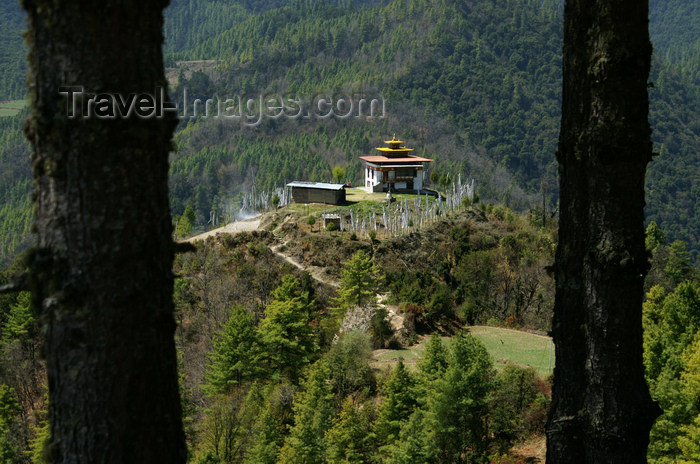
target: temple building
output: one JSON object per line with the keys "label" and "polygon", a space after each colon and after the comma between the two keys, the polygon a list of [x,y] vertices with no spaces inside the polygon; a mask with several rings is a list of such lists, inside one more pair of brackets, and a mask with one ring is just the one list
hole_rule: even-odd
{"label": "temple building", "polygon": [[424,181],[424,164],[433,160],[409,154],[414,149],[403,146],[404,141],[396,140],[395,136],[389,141],[384,141],[389,147],[378,147],[377,150],[381,152],[381,155],[359,157],[363,161],[364,171],[364,187],[371,192],[404,191],[419,191],[423,189]]}

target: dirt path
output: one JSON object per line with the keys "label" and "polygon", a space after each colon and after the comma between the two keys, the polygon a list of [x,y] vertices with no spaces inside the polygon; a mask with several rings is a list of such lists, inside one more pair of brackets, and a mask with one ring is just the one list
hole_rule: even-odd
{"label": "dirt path", "polygon": [[191,243],[195,241],[203,240],[221,233],[222,234],[234,234],[242,232],[252,231],[256,230],[260,227],[261,219],[259,216],[258,218],[241,221],[232,222],[222,227],[197,235],[185,240],[185,242]]}
{"label": "dirt path", "polygon": [[328,276],[323,268],[310,265],[305,265],[299,262],[291,256],[285,253],[281,250],[286,243],[275,245],[270,247],[271,251],[289,263],[301,270],[307,271],[316,281],[335,288],[339,288],[340,284],[336,281]]}
{"label": "dirt path", "polygon": [[[284,242],[276,245],[270,246],[270,250],[275,254],[298,269],[306,271],[317,281],[325,285],[335,288],[340,288],[340,283],[328,275],[324,268],[316,266],[304,264],[282,250],[288,242]],[[185,241],[191,243],[196,241],[205,240],[218,234],[233,234],[260,229],[261,217],[230,223],[222,227],[197,235]],[[403,328],[404,320],[404,315],[399,312],[397,306],[386,304],[387,294],[378,294],[378,307],[384,307],[387,311],[387,320],[395,331],[397,331]],[[287,220],[286,218],[283,225]]]}

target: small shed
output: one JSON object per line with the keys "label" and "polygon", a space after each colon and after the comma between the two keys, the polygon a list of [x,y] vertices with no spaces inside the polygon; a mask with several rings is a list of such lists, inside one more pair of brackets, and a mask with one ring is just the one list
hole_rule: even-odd
{"label": "small shed", "polygon": [[324,183],[318,182],[296,181],[287,184],[287,187],[292,187],[292,197],[295,203],[322,203],[336,205],[343,204],[346,200],[346,184],[340,184]]}
{"label": "small shed", "polygon": [[327,228],[330,223],[333,223],[336,229],[336,230],[340,230],[341,217],[339,214],[331,213],[323,213],[321,216],[324,222],[325,227]]}

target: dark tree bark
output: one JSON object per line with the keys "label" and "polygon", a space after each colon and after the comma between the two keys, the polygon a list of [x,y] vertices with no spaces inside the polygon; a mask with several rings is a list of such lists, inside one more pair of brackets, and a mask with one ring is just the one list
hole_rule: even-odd
{"label": "dark tree bark", "polygon": [[556,291],[553,334],[557,352],[552,405],[547,426],[547,463],[645,463],[650,428],[659,411],[649,395],[643,372],[641,312],[644,277],[649,267],[644,244],[643,212],[645,171],[652,154],[648,116],[647,81],[652,50],[648,34],[648,0],[567,0],[565,10],[562,119],[559,144],[560,204],[559,241],[555,263]]}
{"label": "dark tree bark", "polygon": [[123,0],[115,3],[90,0],[21,0],[29,18],[27,37],[30,47],[30,91],[32,110],[25,129],[33,147],[31,162],[34,176],[37,244],[30,280],[35,303],[41,305],[45,319],[51,431],[50,458],[54,463],[184,463],[186,455],[177,377],[172,296],[172,270],[173,250],[167,190],[168,158],[175,121],[173,112],[161,117],[141,118],[135,113],[126,118],[69,118],[71,103],[60,91],[61,86],[83,86],[86,92],[155,94],[157,86],[165,86],[162,52],[162,11],[168,0]]}

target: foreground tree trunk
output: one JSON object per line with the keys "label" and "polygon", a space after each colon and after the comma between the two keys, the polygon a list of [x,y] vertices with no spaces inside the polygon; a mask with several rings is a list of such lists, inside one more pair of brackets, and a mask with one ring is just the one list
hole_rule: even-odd
{"label": "foreground tree trunk", "polygon": [[641,312],[644,277],[649,267],[644,242],[643,216],[645,171],[652,154],[648,116],[647,81],[652,54],[648,33],[648,0],[567,0],[565,10],[562,118],[559,143],[560,205],[559,242],[555,262],[556,292],[553,334],[557,352],[552,405],[547,426],[547,463],[645,463],[650,428],[659,411],[649,395],[643,372]]}
{"label": "foreground tree trunk", "polygon": [[123,0],[115,3],[90,0],[22,0],[29,17],[31,115],[27,123],[27,135],[33,145],[32,164],[35,187],[37,245],[30,280],[36,304],[41,304],[46,324],[46,353],[49,385],[51,441],[48,450],[53,463],[184,463],[186,454],[177,381],[171,274],[173,251],[167,189],[168,155],[175,116],[170,112],[161,117],[141,118],[135,112],[126,118],[70,118],[72,101],[59,91],[62,86],[82,86],[86,92],[154,94],[157,86],[165,86],[161,47],[164,0]]}

